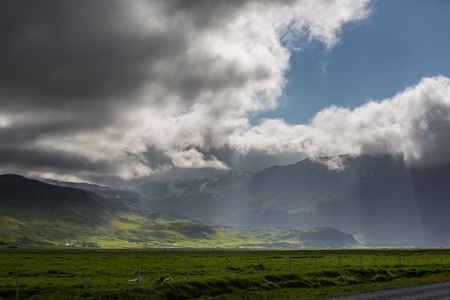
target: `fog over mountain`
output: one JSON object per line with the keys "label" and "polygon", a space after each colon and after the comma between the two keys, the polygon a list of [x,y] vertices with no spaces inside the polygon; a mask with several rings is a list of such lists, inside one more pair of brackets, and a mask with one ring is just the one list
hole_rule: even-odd
{"label": "fog over mountain", "polygon": [[225,175],[199,180],[188,180],[174,184],[162,183],[144,185],[141,190],[152,206],[193,217],[204,217],[226,225],[257,226],[332,227],[354,234],[367,245],[388,246],[450,246],[450,237],[447,230],[450,223],[447,213],[450,209],[450,187],[447,182],[450,175],[450,164],[440,167],[408,167],[403,158],[399,156],[381,155],[369,155],[357,156],[343,155],[304,160],[292,165],[275,166],[253,173],[241,173],[231,172]]}
{"label": "fog over mountain", "polygon": [[[0,16],[0,173],[16,173],[28,176],[73,181],[83,181],[124,187],[166,176],[202,176],[207,172],[214,174],[228,170],[258,170],[276,164],[288,164],[310,157],[344,154],[362,154],[385,153],[403,155],[407,164],[434,166],[449,162],[450,98],[450,79],[435,72],[401,86],[389,98],[375,100],[361,99],[363,104],[351,107],[333,106],[333,99],[308,122],[288,123],[281,118],[261,117],[265,113],[278,110],[285,100],[284,89],[288,81],[286,74],[294,65],[293,55],[314,44],[323,52],[332,51],[341,44],[351,27],[368,26],[376,4],[366,0],[301,1],[297,0],[263,1],[184,1],[140,0],[129,3],[114,0],[82,1],[47,1],[45,6],[29,0],[4,2]],[[301,98],[296,101],[305,105],[314,100]]]}

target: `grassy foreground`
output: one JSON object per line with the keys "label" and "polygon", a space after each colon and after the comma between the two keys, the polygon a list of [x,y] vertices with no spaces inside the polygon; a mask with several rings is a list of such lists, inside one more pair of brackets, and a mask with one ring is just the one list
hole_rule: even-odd
{"label": "grassy foreground", "polygon": [[[225,299],[308,299],[384,288],[450,280],[450,249],[404,249],[300,250],[233,250],[131,249],[71,248],[16,246],[0,246],[0,299],[16,299],[16,279],[19,282],[19,299]],[[173,281],[159,285],[155,283],[160,277],[173,277]],[[142,278],[141,284],[129,283],[129,279],[137,278],[139,271]],[[86,292],[84,292],[84,274],[86,270]]]}

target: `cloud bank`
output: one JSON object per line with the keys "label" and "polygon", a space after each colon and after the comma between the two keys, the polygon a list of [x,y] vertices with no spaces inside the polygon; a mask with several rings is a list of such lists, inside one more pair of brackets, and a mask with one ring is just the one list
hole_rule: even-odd
{"label": "cloud bank", "polygon": [[441,77],[428,78],[390,99],[370,103],[353,110],[331,107],[318,113],[309,125],[291,125],[277,119],[264,120],[256,126],[250,126],[249,117],[257,113],[276,109],[286,81],[284,74],[288,70],[291,51],[302,47],[300,41],[320,41],[330,51],[339,42],[343,25],[365,19],[369,13],[369,0],[334,0],[329,1],[299,0],[262,1],[246,0],[151,1],[137,0],[127,2],[110,0],[78,1],[47,0],[45,6],[32,0],[7,1],[0,12],[0,166],[0,172],[15,172],[29,175],[101,182],[150,177],[176,170],[201,170],[256,169],[271,163],[294,161],[308,156],[379,152],[402,153],[410,163],[437,164],[447,161],[448,146],[443,138],[449,126],[449,79]]}
{"label": "cloud bank", "polygon": [[345,154],[375,154],[386,153],[396,155],[402,155],[407,163],[424,167],[441,165],[450,162],[450,144],[448,140],[450,129],[450,78],[441,76],[430,78],[423,78],[416,86],[410,87],[391,98],[380,101],[371,101],[362,106],[352,110],[348,108],[332,106],[319,112],[308,125],[289,125],[280,120],[266,120],[259,125],[245,130],[241,134],[232,136],[232,144],[243,154],[253,151],[267,152],[273,155],[288,153],[298,153],[304,156],[312,157]]}

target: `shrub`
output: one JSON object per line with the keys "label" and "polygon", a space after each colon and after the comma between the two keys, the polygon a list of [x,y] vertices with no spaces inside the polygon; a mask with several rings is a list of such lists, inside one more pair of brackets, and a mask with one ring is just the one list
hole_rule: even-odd
{"label": "shrub", "polygon": [[335,278],[341,275],[342,274],[338,271],[326,270],[322,271],[318,274],[321,276],[333,278]]}
{"label": "shrub", "polygon": [[279,282],[288,280],[292,280],[299,279],[300,277],[299,275],[292,273],[290,274],[273,274],[265,275],[264,278],[269,281],[275,282]]}
{"label": "shrub", "polygon": [[383,282],[390,281],[394,278],[393,277],[389,275],[385,275],[377,274],[379,275],[375,275],[372,279],[373,282]]}
{"label": "shrub", "polygon": [[319,284],[324,287],[326,287],[335,286],[336,284],[335,282],[329,279],[323,278],[321,279],[319,279]]}

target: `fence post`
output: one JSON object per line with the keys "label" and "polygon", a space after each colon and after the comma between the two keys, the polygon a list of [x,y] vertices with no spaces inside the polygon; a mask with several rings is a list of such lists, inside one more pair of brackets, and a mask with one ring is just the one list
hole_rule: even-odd
{"label": "fence post", "polygon": [[141,279],[140,272],[140,264],[138,264],[138,286],[140,286]]}
{"label": "fence post", "polygon": [[19,287],[18,283],[18,279],[16,279],[16,300],[20,299],[19,298],[19,290],[18,285]]}
{"label": "fence post", "polygon": [[257,274],[261,273],[260,272],[260,266],[259,257],[258,255],[257,261],[257,265],[258,269],[257,270]]}
{"label": "fence post", "polygon": [[189,273],[190,269],[189,271],[190,267],[190,260],[188,260],[187,271],[187,278],[189,281]]}
{"label": "fence post", "polygon": [[289,272],[292,272],[291,256],[289,258]]}
{"label": "fence post", "polygon": [[226,257],[226,275],[228,275],[228,260]]}
{"label": "fence post", "polygon": [[84,270],[84,293],[86,293],[86,270]]}

